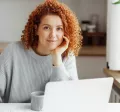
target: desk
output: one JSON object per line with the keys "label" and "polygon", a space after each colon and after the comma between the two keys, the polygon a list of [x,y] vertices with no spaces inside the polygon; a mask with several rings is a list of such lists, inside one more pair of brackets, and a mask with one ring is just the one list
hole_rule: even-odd
{"label": "desk", "polygon": [[[41,111],[34,111],[30,109],[31,104],[29,103],[0,103],[0,112],[43,112]],[[108,103],[105,107],[104,105],[105,109],[104,108],[102,112],[120,112],[120,104]],[[99,110],[102,110],[100,108],[104,106],[99,105],[98,111],[97,112],[99,112]],[[91,112],[91,111],[87,110],[87,112]],[[92,112],[95,112],[93,110]],[[86,112],[85,110],[84,112]]]}
{"label": "desk", "polygon": [[110,70],[106,68],[104,68],[104,73],[109,77],[113,77],[114,79],[114,83],[120,90],[120,71],[116,71]]}
{"label": "desk", "polygon": [[[36,111],[31,110],[31,104],[29,103],[0,103],[0,112],[38,112]],[[42,111],[37,111],[40,112]]]}
{"label": "desk", "polygon": [[[107,106],[106,112],[120,112],[120,104],[119,103],[115,104],[117,103],[109,103]],[[104,110],[104,112],[105,112],[105,111]]]}

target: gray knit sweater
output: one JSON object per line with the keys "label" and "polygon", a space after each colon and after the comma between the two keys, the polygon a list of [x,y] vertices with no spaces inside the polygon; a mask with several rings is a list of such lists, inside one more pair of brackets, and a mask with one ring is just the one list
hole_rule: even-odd
{"label": "gray knit sweater", "polygon": [[45,56],[41,56],[35,53],[32,49],[28,50],[25,50],[23,46],[22,42],[15,42],[10,44],[4,49],[4,50],[0,56],[0,98],[2,102],[16,103],[29,102],[30,102],[30,93],[34,91],[44,91],[46,83],[50,81],[70,80],[76,80],[78,79],[77,75],[76,64],[75,56],[70,56],[67,58],[63,59],[63,64],[62,64],[59,66],[52,66],[52,59],[51,55]]}

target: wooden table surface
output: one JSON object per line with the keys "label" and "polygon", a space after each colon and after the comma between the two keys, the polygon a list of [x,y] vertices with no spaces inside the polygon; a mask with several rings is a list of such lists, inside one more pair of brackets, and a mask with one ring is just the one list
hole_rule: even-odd
{"label": "wooden table surface", "polygon": [[80,51],[79,54],[81,56],[106,56],[106,47],[104,46],[83,46]]}
{"label": "wooden table surface", "polygon": [[116,71],[110,70],[106,68],[104,68],[104,73],[107,75],[105,76],[112,77],[114,78],[114,83],[120,90],[120,71]]}

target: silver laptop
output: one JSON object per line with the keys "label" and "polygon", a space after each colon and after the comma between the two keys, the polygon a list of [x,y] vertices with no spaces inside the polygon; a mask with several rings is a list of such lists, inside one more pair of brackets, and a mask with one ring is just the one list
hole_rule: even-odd
{"label": "silver laptop", "polygon": [[[99,104],[104,106],[105,103],[106,105],[109,101],[111,91],[113,83],[113,78],[111,77],[108,78],[105,78],[89,79],[80,80],[70,81],[51,82],[47,83],[45,90],[44,103],[42,111],[47,112],[69,112],[67,111],[75,112],[85,109],[89,111],[90,112],[90,110],[88,109],[92,109],[96,107],[97,111],[101,109],[103,108],[101,108],[97,109],[97,105],[99,108]],[[85,108],[86,105],[89,105],[89,108],[87,107]],[[93,108],[90,105],[94,105]]]}

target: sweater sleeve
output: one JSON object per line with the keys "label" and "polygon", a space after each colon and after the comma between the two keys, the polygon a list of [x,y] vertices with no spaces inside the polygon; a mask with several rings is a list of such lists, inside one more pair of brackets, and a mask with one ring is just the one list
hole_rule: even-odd
{"label": "sweater sleeve", "polygon": [[52,72],[51,76],[50,81],[54,81],[69,80],[78,80],[78,77],[76,65],[76,60],[75,56],[71,55],[73,56],[67,56],[69,57],[64,59],[62,64],[59,66],[53,66],[52,71]]}
{"label": "sweater sleeve", "polygon": [[8,61],[10,58],[10,54],[12,47],[11,49],[12,46],[10,45],[12,44],[8,45],[0,55],[0,102],[4,102],[1,100],[3,99],[6,87],[7,82],[6,84],[7,76],[7,72],[6,68],[7,70],[7,65]]}

